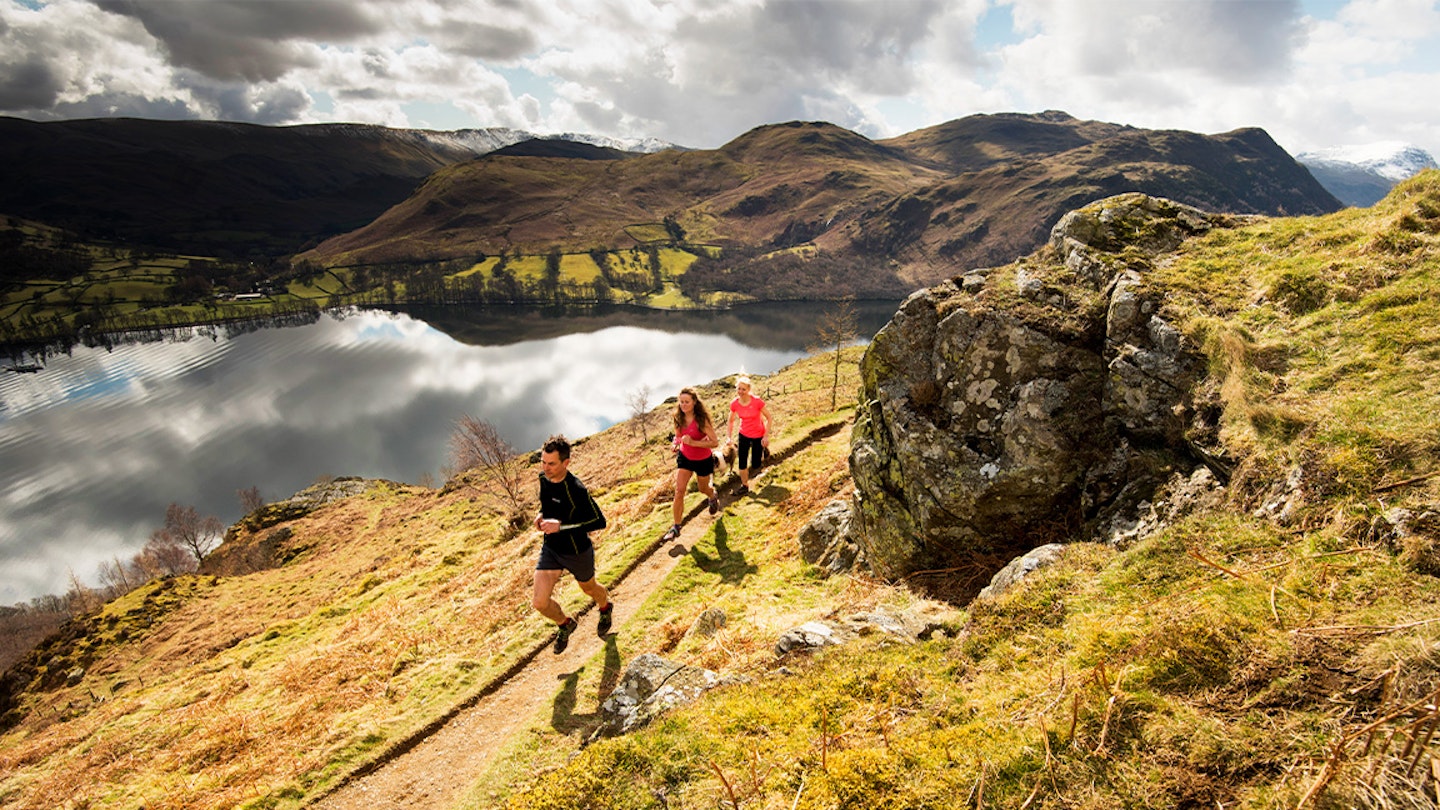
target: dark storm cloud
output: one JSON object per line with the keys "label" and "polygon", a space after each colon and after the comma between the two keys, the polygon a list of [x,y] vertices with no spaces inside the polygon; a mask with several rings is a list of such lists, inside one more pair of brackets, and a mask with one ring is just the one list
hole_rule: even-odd
{"label": "dark storm cloud", "polygon": [[1208,46],[1197,58],[1215,74],[1238,81],[1252,81],[1276,77],[1288,71],[1291,66],[1293,53],[1300,43],[1303,32],[1300,23],[1301,8],[1297,0],[1267,0],[1263,2],[1219,2],[1205,5],[1205,17],[1197,22],[1212,34],[1206,38]]}
{"label": "dark storm cloud", "polygon": [[414,37],[441,44],[450,53],[474,58],[513,61],[539,47],[534,33],[522,24],[502,26],[474,17],[491,9],[469,3],[439,3],[431,5],[397,2],[358,3],[351,0],[150,0],[92,0],[99,8],[137,20],[166,48],[173,64],[219,79],[243,79],[247,81],[276,81],[295,68],[313,67],[313,53],[306,43],[330,45],[353,43],[372,37],[410,31]]}
{"label": "dark storm cloud", "polygon": [[254,86],[235,83],[215,83],[201,79],[197,81],[181,81],[180,86],[189,88],[193,97],[210,111],[207,116],[221,120],[240,121],[262,124],[279,125],[293,122],[309,108],[311,103],[309,97],[298,88],[273,85]]}
{"label": "dark storm cloud", "polygon": [[369,13],[369,6],[344,0],[208,0],[201,4],[188,0],[91,0],[103,10],[135,19],[166,48],[172,64],[218,79],[240,79],[251,82],[273,82],[295,69],[314,65],[314,53],[305,43],[313,41],[342,43],[383,30]]}
{"label": "dark storm cloud", "polygon": [[166,49],[173,64],[216,78],[257,82],[277,80],[296,68],[313,66],[313,53],[304,43],[311,41],[345,43],[383,30],[367,5],[340,0],[209,0],[200,3],[189,0],[92,0],[97,6],[109,12],[138,20]]}
{"label": "dark storm cloud", "polygon": [[0,109],[42,109],[54,105],[63,87],[63,82],[50,65],[35,57],[22,63],[0,65]]}
{"label": "dark storm cloud", "polygon": [[467,20],[457,20],[449,23],[443,33],[444,39],[450,46],[451,51],[476,58],[506,62],[515,60],[538,49],[540,45],[532,30],[512,27],[503,27]]}

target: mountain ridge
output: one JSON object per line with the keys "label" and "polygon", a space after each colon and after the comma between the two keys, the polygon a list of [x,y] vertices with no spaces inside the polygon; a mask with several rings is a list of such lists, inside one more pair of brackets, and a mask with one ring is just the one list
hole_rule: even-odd
{"label": "mountain ridge", "polygon": [[[7,183],[0,187],[0,212],[65,228],[84,238],[112,240],[140,248],[176,250],[210,256],[271,259],[295,253],[307,243],[358,227],[407,197],[424,178],[439,169],[544,135],[504,128],[445,131],[396,129],[363,124],[317,124],[276,127],[225,121],[164,121],[124,118],[37,122],[0,116],[0,157],[7,165]],[[588,136],[591,145],[612,150],[670,148],[654,139],[621,140]]]}
{"label": "mountain ridge", "polygon": [[[704,257],[685,274],[689,288],[776,299],[798,257],[787,250],[810,244],[835,278],[869,278],[875,290],[893,294],[942,279],[953,267],[1007,261],[1037,247],[1064,210],[1124,190],[1150,193],[1217,210],[1241,213],[1321,213],[1338,209],[1338,201],[1260,129],[1243,129],[1211,136],[1080,121],[1056,110],[1038,115],[974,116],[879,142],[829,123],[795,121],[758,127],[715,150],[656,153],[601,167],[551,165],[563,183],[549,182],[537,167],[481,159],[450,167],[370,224],[324,242],[299,257],[324,266],[454,260],[513,252],[616,250],[642,246],[626,229],[635,221],[671,219],[685,232],[682,242],[721,247],[720,258]],[[838,296],[847,290],[820,290],[812,294]]]}
{"label": "mountain ridge", "polygon": [[[273,261],[298,254],[327,264],[340,253],[358,260],[430,262],[469,252],[588,250],[606,245],[634,246],[624,233],[626,224],[674,219],[694,240],[742,247],[736,261],[814,241],[830,261],[849,267],[862,260],[850,249],[856,239],[873,247],[894,240],[837,229],[907,195],[926,195],[926,187],[1007,164],[1056,161],[1062,153],[1116,138],[1161,137],[1129,126],[1078,120],[1060,111],[971,116],[878,142],[833,125],[823,136],[813,121],[763,125],[715,150],[693,150],[649,139],[618,140],[572,133],[544,136],[506,128],[449,131],[397,130],[370,125],[326,124],[274,127],[228,122],[97,119],[40,123],[0,117],[0,156],[12,169],[11,183],[0,189],[0,212],[70,229],[82,238],[114,240],[140,247]],[[966,251],[936,256],[933,246],[965,240],[994,243],[989,253],[1009,257],[1038,243],[1036,234],[1083,195],[1135,190],[1165,194],[1198,204],[1236,205],[1271,212],[1328,210],[1339,203],[1299,176],[1267,181],[1293,186],[1292,198],[1280,205],[1246,187],[1256,175],[1210,161],[1208,182],[1235,185],[1230,199],[1180,194],[1199,167],[1185,167],[1182,149],[1147,159],[1183,162],[1169,171],[1168,189],[1152,183],[1159,167],[1117,175],[1110,184],[1088,181],[1063,164],[1044,185],[1076,184],[1076,194],[1056,194],[1052,188],[1001,188],[997,180],[972,185],[973,190],[1030,197],[1037,211],[1017,236],[1009,213],[954,230],[945,223],[914,223],[914,204],[881,230],[915,235],[918,229],[932,231],[923,239],[897,246],[899,287],[936,278],[936,263],[971,260]],[[558,144],[545,154],[562,154],[565,141],[620,151],[655,167],[656,178],[624,177],[627,201],[616,201],[617,191],[591,185],[585,194],[558,195],[549,188],[525,215],[529,230],[499,234],[516,223],[487,209],[486,186],[493,183],[512,205],[525,202],[512,191],[544,180],[528,169],[522,178],[480,176],[468,190],[474,200],[446,202],[445,211],[477,205],[477,212],[426,219],[424,202],[407,204],[408,198],[433,191],[425,179],[527,141]],[[416,243],[407,251],[385,234],[373,249],[361,243],[395,207],[406,213]],[[1275,151],[1267,157],[1282,175],[1290,158]],[[563,169],[548,185],[572,182]],[[778,147],[795,150],[793,167],[789,156],[772,153]],[[657,159],[662,154],[710,157]],[[724,177],[738,167],[745,178]]]}

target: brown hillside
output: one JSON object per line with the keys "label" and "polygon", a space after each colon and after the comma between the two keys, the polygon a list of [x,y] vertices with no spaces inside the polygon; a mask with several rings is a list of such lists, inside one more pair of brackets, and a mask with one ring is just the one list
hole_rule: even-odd
{"label": "brown hillside", "polygon": [[[1116,128],[1111,136],[1050,155],[996,161],[994,166],[960,175],[900,197],[861,218],[849,232],[831,237],[837,244],[842,237],[864,255],[897,259],[905,275],[917,284],[930,283],[957,269],[1004,264],[1040,245],[1062,213],[1101,198],[1139,189],[1153,195],[1181,200],[1206,210],[1287,215],[1316,214],[1337,210],[1319,184],[1261,130],[1249,129],[1209,136],[1177,131],[1152,131]],[[1051,141],[1064,142],[1052,132]]]}
{"label": "brown hillside", "polygon": [[1049,111],[1035,115],[1009,114],[973,115],[879,142],[918,160],[928,162],[952,172],[968,172],[982,170],[997,164],[1027,158],[1038,158],[1063,152],[1134,130],[1126,126],[1102,122],[1077,120],[1063,112]]}
{"label": "brown hillside", "polygon": [[[723,256],[703,258],[688,270],[682,284],[691,298],[715,291],[769,299],[900,293],[954,275],[959,269],[1007,262],[1036,248],[1064,212],[1102,197],[1136,190],[1213,210],[1269,214],[1317,214],[1337,210],[1341,205],[1261,130],[1249,129],[1218,135],[1146,130],[1073,118],[1055,111],[1032,115],[976,115],[880,142],[827,123],[795,122],[758,127],[717,150],[672,151],[616,161],[490,156],[442,170],[411,197],[364,228],[326,241],[303,257],[328,266],[461,259],[518,251],[526,254],[634,247],[628,226],[673,219],[684,231],[683,243],[722,246]],[[785,249],[812,246],[801,254]]]}
{"label": "brown hillside", "polygon": [[856,134],[825,123],[794,123],[758,128],[718,150],[670,151],[618,161],[491,155],[437,172],[409,199],[357,231],[328,240],[303,257],[328,265],[447,259],[509,252],[538,253],[557,247],[566,251],[625,248],[636,245],[625,226],[675,217],[692,242],[747,245],[775,244],[795,222],[827,222],[841,219],[940,175]]}

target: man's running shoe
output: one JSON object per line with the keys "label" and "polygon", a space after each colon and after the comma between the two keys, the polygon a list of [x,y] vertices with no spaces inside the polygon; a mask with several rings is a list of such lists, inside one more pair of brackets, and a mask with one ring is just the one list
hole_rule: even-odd
{"label": "man's running shoe", "polygon": [[566,622],[558,627],[553,650],[555,654],[560,654],[566,649],[570,635],[574,632],[578,625],[574,618],[567,618]]}
{"label": "man's running shoe", "polygon": [[609,632],[612,626],[614,603],[610,602],[605,608],[599,610],[599,614],[597,624],[597,634],[603,638]]}
{"label": "man's running shoe", "polygon": [[662,542],[669,542],[677,539],[680,534],[681,528],[678,524],[674,524],[664,534],[661,539]]}
{"label": "man's running shoe", "polygon": [[719,509],[719,503],[718,499],[713,497],[709,499],[708,509],[710,514],[713,515],[717,513]]}

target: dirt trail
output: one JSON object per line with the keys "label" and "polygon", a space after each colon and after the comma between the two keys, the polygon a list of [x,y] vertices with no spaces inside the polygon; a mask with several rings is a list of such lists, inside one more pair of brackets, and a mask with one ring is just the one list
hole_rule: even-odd
{"label": "dirt trail", "polygon": [[[580,625],[563,654],[553,654],[548,643],[532,652],[511,675],[398,756],[383,763],[370,773],[360,774],[310,806],[322,810],[375,810],[379,808],[405,808],[409,810],[449,810],[477,775],[489,765],[504,744],[535,717],[536,710],[554,697],[565,679],[587,663],[605,644],[615,644],[613,633],[603,641],[595,633],[596,616],[592,605],[579,616]],[[707,514],[703,520],[691,519],[684,526],[679,540],[653,552],[609,591],[617,606],[617,623],[625,622],[624,609],[639,607],[692,546],[708,530],[713,520]]]}
{"label": "dirt trail", "polygon": [[[596,635],[595,612],[591,604],[578,615],[580,626],[571,637],[567,651],[555,656],[548,643],[534,650],[472,700],[397,748],[397,753],[357,773],[309,805],[317,810],[449,810],[513,735],[531,721],[540,707],[554,698],[564,682],[607,645],[615,645],[614,633],[603,640]],[[720,516],[707,515],[703,500],[686,515],[679,541],[656,545],[610,588],[618,626],[627,622],[626,609],[637,609]],[[768,459],[768,468],[841,429],[843,425],[825,425]],[[722,508],[734,500],[732,485],[719,489]]]}

